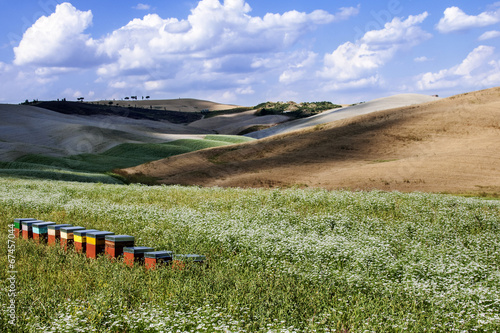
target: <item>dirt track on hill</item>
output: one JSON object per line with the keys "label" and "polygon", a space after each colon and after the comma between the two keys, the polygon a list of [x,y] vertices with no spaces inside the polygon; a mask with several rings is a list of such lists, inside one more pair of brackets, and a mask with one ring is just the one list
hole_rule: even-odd
{"label": "dirt track on hill", "polygon": [[473,193],[500,193],[500,87],[486,90],[459,95],[433,102],[372,113],[317,126],[244,144],[205,150],[174,157],[123,170],[125,174],[140,174],[158,178],[160,183],[171,184],[234,187],[319,187],[328,189],[421,191],[430,192]]}

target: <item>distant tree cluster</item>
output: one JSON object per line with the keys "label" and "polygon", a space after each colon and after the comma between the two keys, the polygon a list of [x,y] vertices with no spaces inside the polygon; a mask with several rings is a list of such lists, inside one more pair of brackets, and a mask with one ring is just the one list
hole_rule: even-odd
{"label": "distant tree cluster", "polygon": [[291,101],[287,102],[267,102],[259,104],[254,108],[258,110],[257,111],[256,115],[260,116],[269,115],[279,115],[283,114],[295,118],[303,118],[311,116],[322,112],[331,109],[340,108],[341,106],[327,101],[315,102],[310,102],[298,103]]}
{"label": "distant tree cluster", "polygon": [[[124,97],[124,100],[128,100],[132,99],[134,100],[138,100],[138,96],[128,96]],[[147,100],[150,99],[150,96],[145,96],[147,97],[142,96],[142,99],[143,101],[145,97]]]}
{"label": "distant tree cluster", "polygon": [[[20,105],[34,105],[39,103],[39,100],[38,99],[34,99],[31,101],[30,102],[27,98],[24,102],[20,103]],[[57,102],[62,101],[62,102],[66,102],[66,98],[61,98],[63,99],[57,99]]]}

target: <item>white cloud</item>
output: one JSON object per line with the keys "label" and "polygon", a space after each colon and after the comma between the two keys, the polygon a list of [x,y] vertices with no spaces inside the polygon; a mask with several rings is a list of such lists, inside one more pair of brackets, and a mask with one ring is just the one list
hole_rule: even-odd
{"label": "white cloud", "polygon": [[0,74],[6,73],[7,72],[11,70],[12,66],[8,64],[4,63],[0,61]]}
{"label": "white cloud", "polygon": [[477,39],[481,41],[491,39],[500,37],[500,31],[496,31],[495,30],[491,31],[488,31],[482,34],[482,35]]}
{"label": "white cloud", "polygon": [[383,29],[379,30],[368,31],[361,39],[353,43],[347,42],[339,46],[335,51],[330,54],[326,54],[324,58],[324,65],[323,71],[316,73],[321,77],[335,81],[329,87],[339,88],[343,86],[348,87],[357,87],[363,84],[375,84],[379,78],[376,74],[377,69],[383,66],[394,57],[397,52],[401,50],[413,47],[430,38],[432,35],[424,31],[419,26],[427,17],[429,13],[425,12],[419,15],[409,17],[403,21],[399,18],[395,18],[390,22],[386,23]]}
{"label": "white cloud", "polygon": [[448,69],[443,69],[436,73],[430,72],[422,74],[418,77],[417,88],[420,90],[436,90],[457,87],[462,87],[470,89],[478,89],[484,87],[488,87],[500,84],[500,62],[497,55],[495,55],[495,47],[481,45],[476,48],[459,64]]}
{"label": "white cloud", "polygon": [[[94,68],[98,77],[94,82],[108,85],[110,95],[116,92],[143,89],[151,92],[228,91],[234,96],[255,94],[254,88],[278,79],[284,82],[291,83],[302,80],[309,69],[316,64],[316,54],[308,51],[289,51],[301,38],[319,26],[347,19],[359,13],[359,7],[340,8],[335,15],[320,9],[307,13],[294,10],[282,13],[269,13],[262,16],[251,16],[251,6],[243,0],[200,0],[187,18],[163,18],[156,14],[151,14],[132,20],[124,26],[96,40],[85,32],[92,24],[92,11],[79,11],[69,3],[59,4],[52,15],[42,17],[27,29],[20,43],[15,49],[15,63],[19,69],[28,68],[41,80],[50,80],[71,72],[83,73],[82,69]],[[149,5],[137,4],[135,9],[145,9]]]}
{"label": "white cloud", "polygon": [[148,15],[141,19],[135,19],[125,26],[107,36],[101,46],[101,50],[118,61],[120,69],[132,68],[139,59],[145,68],[155,60],[162,59],[166,56],[184,56],[200,58],[207,58],[230,54],[243,54],[269,52],[281,50],[292,45],[304,34],[319,25],[329,23],[337,19],[343,19],[350,15],[354,15],[356,10],[343,9],[338,17],[321,10],[315,11],[309,14],[292,11],[281,14],[267,14],[263,17],[253,17],[248,14],[251,10],[250,6],[242,0],[227,0],[222,4],[217,0],[201,0],[186,20],[179,20],[175,18],[163,19],[156,14]]}
{"label": "white cloud", "polygon": [[279,78],[279,82],[283,83],[288,84],[304,79],[307,75],[312,67],[316,62],[317,54],[311,51],[303,51],[294,53],[291,58],[288,62],[288,68],[282,72]]}
{"label": "white cloud", "polygon": [[448,8],[444,11],[444,15],[436,26],[437,30],[442,33],[447,33],[469,29],[479,27],[483,27],[494,24],[500,22],[500,9],[495,9],[497,10],[483,12],[476,16],[471,15],[467,15],[464,11],[457,7],[453,6]]}
{"label": "white cloud", "polygon": [[147,10],[151,9],[151,5],[147,4],[140,3],[138,4],[137,5],[133,7],[133,9],[142,10]]}
{"label": "white cloud", "polygon": [[250,86],[248,86],[246,87],[238,88],[235,90],[236,94],[241,95],[251,95],[255,93],[254,89]]}
{"label": "white cloud", "polygon": [[91,11],[82,12],[78,10],[69,3],[63,3],[56,6],[55,12],[49,16],[43,16],[36,21],[24,34],[22,39],[18,46],[14,48],[15,58],[14,63],[17,65],[25,65],[32,64],[38,66],[53,67],[85,67],[97,61],[96,51],[97,47],[96,42],[87,35],[82,33],[92,24],[92,15]]}
{"label": "white cloud", "polygon": [[[307,61],[310,55],[306,51],[303,56],[297,56],[297,52],[285,52],[304,35],[319,25],[346,19],[358,13],[360,8],[341,8],[337,14],[331,14],[322,10],[317,10],[310,13],[291,11],[279,14],[269,13],[261,17],[250,15],[251,7],[244,0],[227,0],[222,3],[218,0],[201,0],[186,19],[169,18],[165,19],[155,14],[146,15],[141,19],[133,20],[123,27],[106,36],[100,43],[99,50],[113,61],[99,67],[97,73],[104,78],[122,82],[128,82],[127,87],[132,85],[141,86],[149,91],[167,91],[185,89],[196,87],[206,89],[244,89],[239,91],[231,90],[231,94],[238,95],[249,85],[238,83],[242,75],[254,82],[260,80],[264,74],[275,75],[288,82],[300,79],[304,71],[299,66],[308,66]],[[144,81],[138,83],[138,76],[145,76]]]}
{"label": "white cloud", "polygon": [[417,62],[426,62],[431,60],[427,57],[425,56],[422,56],[414,58],[414,61]]}

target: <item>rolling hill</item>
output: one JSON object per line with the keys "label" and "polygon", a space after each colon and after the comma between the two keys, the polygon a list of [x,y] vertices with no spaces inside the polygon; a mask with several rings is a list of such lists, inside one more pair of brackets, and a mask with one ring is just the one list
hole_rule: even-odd
{"label": "rolling hill", "polygon": [[235,146],[209,149],[181,155],[122,170],[124,176],[141,175],[158,178],[158,183],[208,186],[265,187],[286,187],[293,186],[335,189],[343,188],[369,190],[374,189],[389,190],[464,193],[500,193],[500,87],[463,94],[426,103],[369,113],[314,126]]}

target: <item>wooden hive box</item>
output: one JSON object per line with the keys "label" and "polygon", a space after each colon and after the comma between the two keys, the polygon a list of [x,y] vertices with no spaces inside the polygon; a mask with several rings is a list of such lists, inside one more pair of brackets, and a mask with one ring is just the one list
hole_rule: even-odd
{"label": "wooden hive box", "polygon": [[86,236],[87,232],[100,231],[96,229],[85,229],[83,230],[77,230],[73,232],[74,247],[76,252],[81,253],[85,253],[86,251]]}
{"label": "wooden hive box", "polygon": [[51,245],[55,245],[60,239],[60,228],[65,227],[69,227],[73,225],[69,224],[53,224],[55,225],[50,225],[46,228],[48,228],[48,244]]}
{"label": "wooden hive box", "polygon": [[47,243],[48,239],[48,226],[56,224],[55,222],[48,221],[46,222],[39,222],[33,223],[32,227],[33,233],[33,239],[38,243]]}
{"label": "wooden hive box", "polygon": [[171,262],[172,260],[173,252],[171,251],[157,251],[153,252],[148,252],[144,253],[145,267],[150,270],[155,269],[158,265],[158,264]]}
{"label": "wooden hive box", "polygon": [[29,220],[27,221],[23,221],[22,224],[22,235],[23,239],[32,239],[33,237],[33,231],[32,226],[34,223],[41,222],[45,222],[41,220]]}
{"label": "wooden hive box", "polygon": [[14,233],[17,238],[22,237],[22,222],[25,221],[37,221],[37,219],[33,218],[18,218],[14,219]]}
{"label": "wooden hive box", "polygon": [[184,269],[187,262],[202,263],[206,260],[206,256],[202,255],[194,254],[176,254],[173,256],[172,267],[173,268],[181,270]]}
{"label": "wooden hive box", "polygon": [[105,248],[105,237],[109,235],[114,235],[114,232],[104,231],[92,231],[86,233],[86,257],[96,259],[97,255],[104,252]]}
{"label": "wooden hive box", "polygon": [[124,260],[125,264],[132,267],[135,261],[140,263],[144,262],[144,254],[147,252],[153,252],[155,248],[147,247],[124,247],[123,251],[124,253]]}
{"label": "wooden hive box", "polygon": [[74,226],[76,227],[71,226],[69,227],[62,227],[60,230],[60,243],[63,250],[67,251],[68,246],[73,244],[74,232],[75,231],[81,230],[85,230],[85,228],[84,227]]}
{"label": "wooden hive box", "polygon": [[106,235],[105,238],[105,251],[106,255],[110,258],[116,258],[121,255],[123,255],[123,251],[124,247],[133,247],[136,239],[132,236],[126,235]]}

